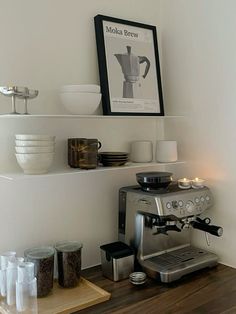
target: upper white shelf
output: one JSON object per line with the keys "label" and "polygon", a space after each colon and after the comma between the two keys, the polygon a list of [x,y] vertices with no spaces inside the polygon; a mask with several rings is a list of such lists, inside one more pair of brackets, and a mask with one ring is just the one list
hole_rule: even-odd
{"label": "upper white shelf", "polygon": [[178,162],[166,163],[158,163],[154,162],[148,163],[132,163],[130,162],[123,166],[115,167],[98,167],[95,169],[86,170],[78,169],[67,167],[67,168],[56,171],[48,172],[47,174],[37,175],[26,175],[22,173],[24,172],[10,173],[4,173],[0,174],[0,179],[8,180],[12,181],[13,180],[18,180],[44,177],[53,176],[78,175],[76,174],[87,174],[97,172],[115,171],[119,171],[134,168],[141,168],[148,167],[161,166],[174,165],[183,164],[186,162],[184,161],[176,161]]}
{"label": "upper white shelf", "polygon": [[9,118],[17,119],[26,118],[28,119],[33,118],[60,118],[81,119],[130,119],[162,119],[179,118],[183,118],[186,116],[138,116],[122,115],[118,116],[112,115],[73,115],[53,114],[30,114],[26,115],[22,114],[1,114],[0,117],[4,119]]}

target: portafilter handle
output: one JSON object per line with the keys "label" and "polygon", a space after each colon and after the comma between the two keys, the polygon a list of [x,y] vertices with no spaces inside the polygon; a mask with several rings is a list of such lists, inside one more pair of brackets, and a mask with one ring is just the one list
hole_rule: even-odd
{"label": "portafilter handle", "polygon": [[192,227],[199,230],[204,231],[218,237],[222,236],[223,232],[223,228],[219,226],[213,225],[208,224],[210,223],[206,223],[206,219],[204,220],[197,218],[197,219],[193,221],[190,223]]}

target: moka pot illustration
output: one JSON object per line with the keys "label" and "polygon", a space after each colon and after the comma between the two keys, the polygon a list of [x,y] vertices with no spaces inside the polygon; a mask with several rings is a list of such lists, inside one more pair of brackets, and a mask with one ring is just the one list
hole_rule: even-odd
{"label": "moka pot illustration", "polygon": [[127,53],[121,54],[114,54],[117,59],[121,67],[125,80],[123,83],[123,98],[137,98],[135,94],[135,92],[138,82],[140,78],[140,64],[145,63],[146,63],[144,74],[141,76],[145,79],[149,71],[150,67],[150,63],[149,59],[145,56],[137,56],[131,53],[131,46],[127,46]]}

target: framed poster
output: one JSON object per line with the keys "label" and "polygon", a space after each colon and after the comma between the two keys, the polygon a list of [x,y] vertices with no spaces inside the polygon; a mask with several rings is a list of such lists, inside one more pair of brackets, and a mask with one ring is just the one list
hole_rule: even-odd
{"label": "framed poster", "polygon": [[94,17],[99,67],[100,81],[102,94],[103,112],[104,115],[138,115],[142,116],[149,115],[164,115],[162,91],[159,61],[156,27],[149,25],[128,21],[102,15],[98,15]]}

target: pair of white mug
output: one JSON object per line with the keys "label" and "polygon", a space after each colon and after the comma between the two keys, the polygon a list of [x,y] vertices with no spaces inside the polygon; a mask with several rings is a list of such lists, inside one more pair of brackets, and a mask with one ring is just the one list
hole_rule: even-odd
{"label": "pair of white mug", "polygon": [[[136,162],[152,162],[153,158],[153,145],[152,141],[135,141],[131,143],[131,161]],[[174,162],[178,160],[177,146],[177,142],[176,141],[172,141],[158,140],[156,143],[156,161],[159,162]]]}

